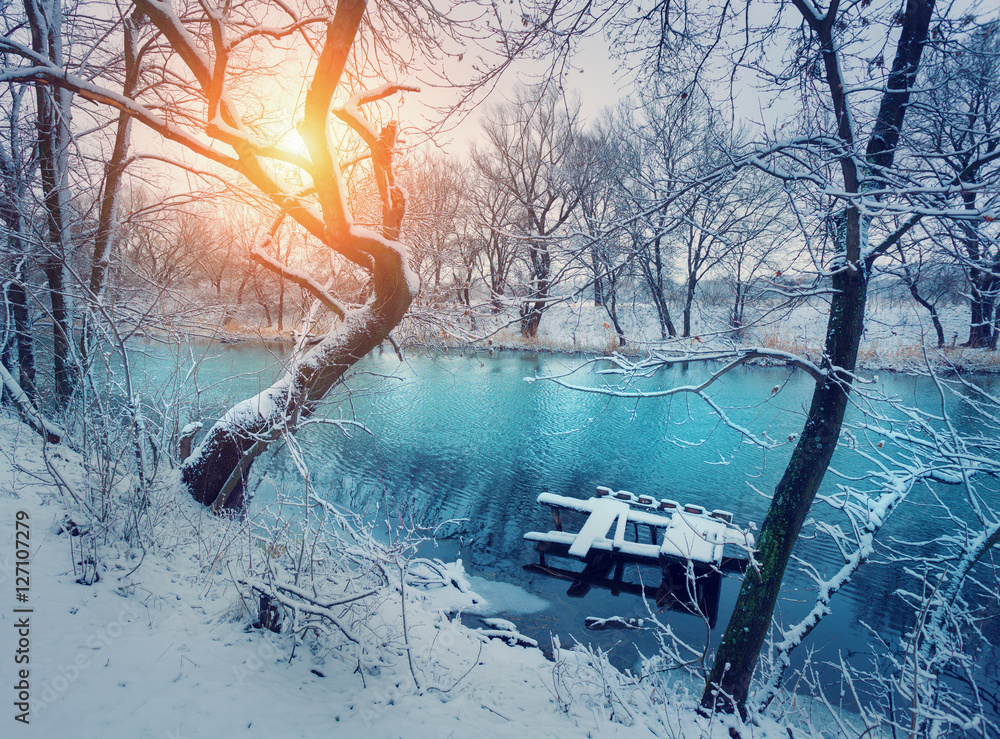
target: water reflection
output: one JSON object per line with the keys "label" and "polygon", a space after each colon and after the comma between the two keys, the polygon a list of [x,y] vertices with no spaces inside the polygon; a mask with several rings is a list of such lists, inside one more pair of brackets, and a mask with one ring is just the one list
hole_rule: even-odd
{"label": "water reflection", "polygon": [[[608,553],[595,552],[582,571],[558,567],[549,562],[524,565],[524,570],[571,583],[565,593],[571,598],[584,598],[595,588],[606,590],[613,596],[624,594],[640,597],[651,604],[653,609],[660,612],[670,611],[689,615],[707,622],[711,630],[717,625],[723,575],[720,571],[706,567],[687,568],[679,562],[666,563],[662,568],[645,567],[646,577],[639,576],[637,581],[626,579],[626,569],[635,570],[638,576],[640,567],[635,565],[628,569],[623,560],[615,561]],[[622,619],[597,619],[592,617],[584,620],[589,630],[605,630],[608,621],[619,623]],[[642,618],[624,619],[630,625],[640,623]],[[594,622],[601,622],[601,627],[597,627]]]}
{"label": "water reflection", "polygon": [[[651,654],[657,645],[649,636],[584,631],[586,617],[648,617],[647,605],[638,598],[615,598],[611,590],[624,591],[629,577],[613,587],[594,587],[583,600],[568,597],[566,581],[521,568],[536,557],[522,537],[527,530],[547,530],[548,510],[535,502],[540,492],[588,498],[598,485],[733,511],[736,523],[762,522],[768,500],[791,451],[791,443],[766,452],[749,446],[692,398],[633,401],[572,392],[544,382],[524,383],[524,377],[565,371],[580,364],[580,358],[515,354],[436,356],[410,355],[404,364],[389,353],[371,356],[325,410],[328,417],[364,423],[368,431],[346,435],[328,427],[307,429],[300,436],[317,489],[331,500],[361,511],[390,506],[432,526],[446,519],[464,519],[446,529],[451,536],[433,556],[461,556],[471,573],[512,582],[552,603],[547,611],[519,620],[521,630],[545,643],[552,632],[569,644],[574,637],[612,648],[624,664],[635,658],[635,648]],[[816,660],[837,660],[838,650],[867,650],[869,626],[892,640],[912,625],[912,611],[893,593],[905,584],[902,567],[875,558],[832,602],[833,613],[812,635]],[[784,368],[746,368],[730,375],[714,396],[733,421],[779,442],[799,432],[812,389],[808,377]],[[256,391],[281,370],[280,359],[265,349],[219,350],[217,359],[200,366],[198,404],[208,420],[231,400]],[[942,528],[927,504],[935,494],[954,497],[950,490],[929,486],[916,491],[881,534],[883,541],[932,539]],[[815,601],[815,582],[793,565],[784,583],[777,616],[787,624],[803,616]],[[915,405],[938,407],[937,392],[930,380],[883,373],[878,387]],[[813,538],[800,540],[794,553],[824,574],[843,564],[841,553],[829,539]],[[706,639],[704,622],[680,610],[660,614],[681,637],[696,644]],[[710,587],[717,593],[715,622],[726,624],[739,586],[739,578],[725,575]],[[281,453],[270,465],[268,490],[294,489],[299,473]],[[705,376],[706,368],[694,365],[655,377],[656,386],[694,383]],[[171,358],[152,355],[139,361],[149,383],[165,384]],[[846,448],[838,448],[832,466],[845,475],[861,475],[866,469]],[[976,419],[957,405],[952,419],[961,432],[975,429]],[[829,474],[820,495],[834,492],[838,480]],[[817,506],[813,516],[835,516],[835,512]],[[598,382],[590,375],[580,375],[579,382]],[[272,493],[262,492],[257,504],[262,505]],[[656,589],[656,574],[645,584]],[[648,607],[658,609],[655,593]]]}

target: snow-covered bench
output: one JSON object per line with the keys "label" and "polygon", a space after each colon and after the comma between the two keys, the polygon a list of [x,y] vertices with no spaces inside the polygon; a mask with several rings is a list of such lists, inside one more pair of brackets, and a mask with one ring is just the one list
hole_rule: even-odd
{"label": "snow-covered bench", "polygon": [[[547,493],[539,494],[538,502],[552,507],[556,530],[547,533],[529,532],[524,535],[525,540],[567,546],[567,555],[584,560],[592,550],[623,553],[637,558],[655,561],[665,557],[682,559],[717,565],[722,561],[725,544],[753,547],[753,537],[730,526],[733,515],[725,511],[708,512],[700,506],[689,504],[680,506],[672,501],[664,501],[658,510],[670,511],[668,516],[653,512],[648,504],[638,511],[625,502],[637,497],[630,494],[610,494],[609,490],[602,488],[597,498],[579,499]],[[563,532],[560,510],[573,510],[588,516],[578,533]],[[652,544],[624,540],[628,523],[649,526]],[[607,537],[613,526],[613,537]]]}

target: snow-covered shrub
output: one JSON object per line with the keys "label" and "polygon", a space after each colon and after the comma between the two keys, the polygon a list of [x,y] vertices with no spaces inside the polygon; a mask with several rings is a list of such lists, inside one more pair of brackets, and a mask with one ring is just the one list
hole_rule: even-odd
{"label": "snow-covered shrub", "polygon": [[638,681],[630,674],[621,672],[611,665],[607,651],[588,645],[576,644],[573,649],[563,649],[557,636],[552,639],[552,690],[555,701],[562,712],[569,712],[574,703],[583,703],[585,711],[594,711],[607,716],[610,721],[630,727],[636,725],[638,707],[635,700],[635,694],[642,689]]}
{"label": "snow-covered shrub", "polygon": [[[363,520],[329,504],[301,507],[298,515],[288,516],[287,502],[278,511],[266,510],[253,520],[251,533],[254,543],[245,573],[240,579],[249,602],[267,604],[276,610],[273,629],[292,636],[295,645],[307,645],[310,649],[356,663],[360,671],[375,672],[390,654],[400,656],[406,652],[401,613],[398,621],[386,605],[390,599],[400,599],[401,577],[413,548],[407,543],[397,544],[378,541]],[[272,620],[256,611],[252,618],[259,624]]]}
{"label": "snow-covered shrub", "polygon": [[409,643],[407,606],[418,602],[424,612],[456,612],[475,607],[481,601],[472,591],[460,562],[450,563],[415,556],[418,548],[429,538],[418,526],[388,518],[377,525],[378,512],[363,516],[325,500],[313,488],[310,474],[296,439],[285,439],[290,458],[300,473],[300,486],[278,495],[278,500],[251,518],[249,531],[252,544],[242,575],[238,577],[253,625],[292,635],[292,650],[302,645],[324,658],[328,656],[354,664],[363,679],[404,656],[415,684],[421,685]]}

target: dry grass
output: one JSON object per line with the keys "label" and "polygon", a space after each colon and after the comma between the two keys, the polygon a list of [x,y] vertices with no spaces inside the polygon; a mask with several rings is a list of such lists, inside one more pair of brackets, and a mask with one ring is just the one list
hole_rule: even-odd
{"label": "dry grass", "polygon": [[760,333],[757,338],[756,345],[769,349],[784,351],[802,356],[809,357],[818,355],[821,350],[820,346],[807,345],[800,336],[790,336],[790,332],[782,330],[780,327],[772,325]]}
{"label": "dry grass", "polygon": [[[554,307],[545,314],[537,337],[523,337],[515,315],[475,312],[460,306],[445,307],[442,313],[421,314],[419,310],[398,329],[395,335],[405,346],[444,350],[478,347],[512,351],[582,353],[607,356],[613,353],[637,356],[659,347],[684,351],[685,345],[682,339],[661,343],[655,315],[651,310],[625,311],[621,316],[628,344],[620,348],[617,335],[603,311],[585,301]],[[921,312],[872,300],[868,328],[860,348],[858,366],[866,370],[914,371],[926,367],[923,345],[933,339],[925,317]],[[823,305],[807,305],[766,325],[748,326],[740,344],[786,351],[816,361],[821,357],[826,316]],[[287,344],[291,337],[291,321],[284,332],[265,325],[265,317],[249,305],[237,311],[221,306],[202,306],[188,322],[197,334],[233,341],[279,342]],[[947,371],[957,368],[964,372],[1000,373],[1000,353],[959,347],[938,350],[930,342],[926,352],[934,368]],[[718,315],[701,314],[693,329],[701,336],[690,348],[731,347],[734,336]],[[955,338],[968,328],[965,312],[960,306],[941,313],[947,336]],[[465,338],[479,335],[482,339]]]}
{"label": "dry grass", "polygon": [[[875,339],[870,341],[863,341],[859,349],[857,366],[862,369],[906,372],[926,370],[928,364],[937,371],[950,372],[955,370],[977,373],[1000,374],[1000,352],[981,349],[970,349],[960,346],[938,349],[933,346],[924,347],[920,344],[898,339],[887,340]],[[766,348],[785,351],[812,359],[820,356],[822,347],[818,345],[807,345],[798,337],[793,337],[775,326],[760,334],[757,343]]]}

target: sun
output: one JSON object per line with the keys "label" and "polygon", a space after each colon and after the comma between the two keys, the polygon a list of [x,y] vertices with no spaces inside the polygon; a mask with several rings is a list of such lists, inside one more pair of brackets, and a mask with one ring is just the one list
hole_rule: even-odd
{"label": "sun", "polygon": [[286,125],[276,139],[276,143],[281,149],[290,153],[308,160],[310,155],[307,145],[299,133],[299,121],[292,120]]}

